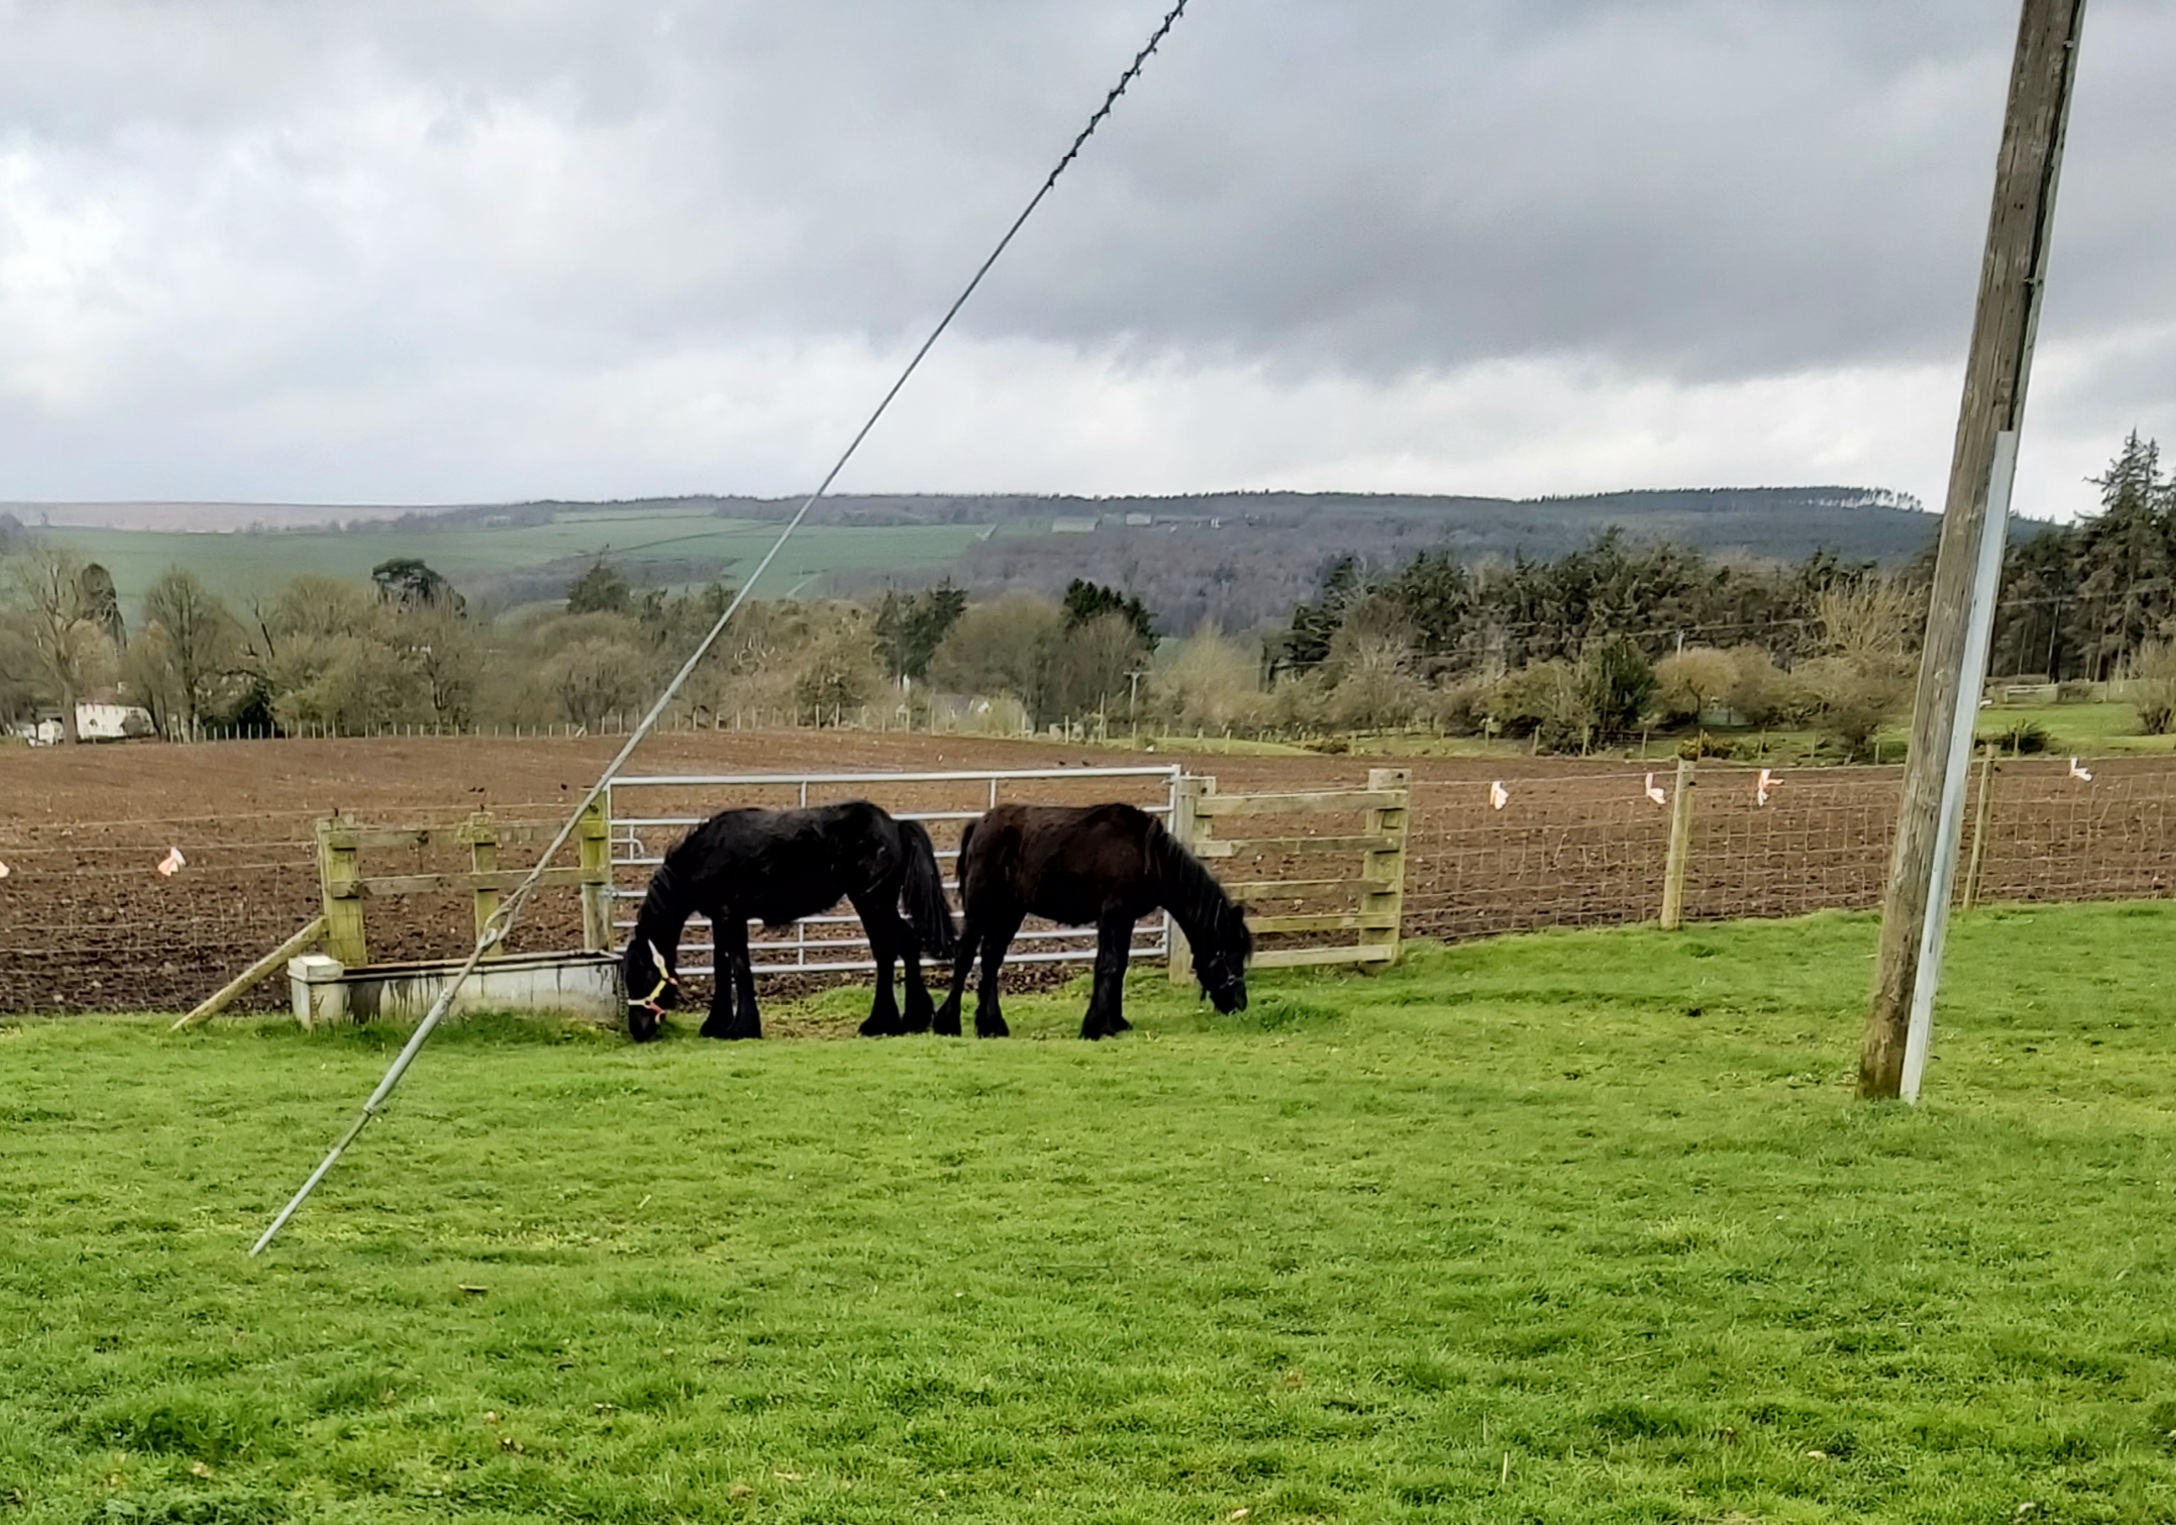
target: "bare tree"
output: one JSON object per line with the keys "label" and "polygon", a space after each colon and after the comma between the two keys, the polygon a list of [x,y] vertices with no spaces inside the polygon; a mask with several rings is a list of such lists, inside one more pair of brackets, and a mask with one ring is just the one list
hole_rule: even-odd
{"label": "bare tree", "polygon": [[593,636],[566,646],[545,662],[540,674],[541,681],[559,702],[566,719],[591,731],[599,728],[611,712],[638,704],[644,695],[644,653],[630,643]]}
{"label": "bare tree", "polygon": [[34,676],[59,708],[63,742],[73,745],[79,741],[77,705],[111,660],[112,649],[98,610],[89,600],[83,559],[64,549],[34,541],[9,559],[0,593],[20,645],[28,652]]}
{"label": "bare tree", "polygon": [[1796,675],[1814,701],[1814,718],[1821,729],[1854,760],[1868,754],[1882,725],[1910,706],[1914,684],[1910,642],[1921,611],[1914,592],[1896,580],[1870,577],[1832,585],[1820,594],[1816,608],[1824,654],[1799,666]]}
{"label": "bare tree", "polygon": [[136,644],[147,649],[137,667],[146,676],[158,682],[184,735],[195,738],[206,711],[213,707],[241,663],[243,630],[230,609],[191,572],[172,567],[155,581],[145,596],[145,638]]}
{"label": "bare tree", "polygon": [[1711,647],[1694,646],[1665,657],[1655,664],[1656,698],[1663,717],[1668,722],[1697,721],[1706,709],[1726,699],[1738,681],[1738,665],[1728,653]]}
{"label": "bare tree", "polygon": [[2156,639],[2145,642],[2130,662],[2130,693],[2140,717],[2141,729],[2148,735],[2166,734],[2176,727],[2176,646],[2167,640]]}

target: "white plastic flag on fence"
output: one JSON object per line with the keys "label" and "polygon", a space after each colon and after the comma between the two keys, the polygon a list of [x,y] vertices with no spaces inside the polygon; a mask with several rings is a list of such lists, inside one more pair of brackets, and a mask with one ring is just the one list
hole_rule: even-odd
{"label": "white plastic flag on fence", "polygon": [[1648,772],[1645,779],[1645,792],[1648,798],[1658,805],[1667,805],[1668,795],[1664,788],[1656,783],[1656,775],[1652,772]]}
{"label": "white plastic flag on fence", "polygon": [[1500,780],[1491,783],[1489,796],[1491,808],[1500,811],[1508,804],[1509,794]]}
{"label": "white plastic flag on fence", "polygon": [[1763,768],[1759,772],[1756,784],[1756,807],[1764,807],[1769,803],[1772,789],[1776,786],[1772,770]]}
{"label": "white plastic flag on fence", "polygon": [[2093,774],[2082,766],[2078,758],[2074,757],[2070,759],[2069,776],[2085,782],[2092,782]]}
{"label": "white plastic flag on fence", "polygon": [[156,865],[156,871],[163,876],[170,877],[186,865],[186,860],[178,847],[170,847],[168,854]]}

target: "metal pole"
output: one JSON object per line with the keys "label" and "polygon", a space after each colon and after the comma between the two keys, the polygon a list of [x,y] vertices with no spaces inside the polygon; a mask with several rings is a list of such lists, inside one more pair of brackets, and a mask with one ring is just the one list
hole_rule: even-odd
{"label": "metal pole", "polygon": [[[1998,597],[2008,512],[2017,455],[2017,433],[2007,430],[1998,436],[1991,497],[1982,527],[1980,553],[1968,614],[1960,690],[1955,701],[1945,764],[1935,846],[1910,1009],[1900,1094],[1905,1101],[1917,1101],[1931,1040],[1932,1014],[1951,907],[1980,691],[1985,679],[1994,609]],[[1971,680],[1969,691],[1962,691],[1963,680]]]}
{"label": "metal pole", "polygon": [[1941,920],[1952,885],[1965,762],[1986,665],[1985,620],[1992,615],[1988,578],[1999,578],[2003,531],[2046,272],[2058,176],[2085,0],[2023,0],[1979,291],[1929,610],[1895,843],[1886,890],[1875,985],[1861,1057],[1858,1092],[1868,1098],[1913,1096],[1925,1060],[1944,929]]}

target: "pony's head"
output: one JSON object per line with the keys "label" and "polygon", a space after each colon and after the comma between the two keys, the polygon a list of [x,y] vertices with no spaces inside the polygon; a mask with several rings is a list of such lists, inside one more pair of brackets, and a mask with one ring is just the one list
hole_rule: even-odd
{"label": "pony's head", "polygon": [[637,1042],[648,1042],[657,1035],[665,1011],[678,1005],[681,990],[678,978],[666,957],[649,937],[639,933],[631,938],[623,956],[623,976],[628,1012],[629,1035]]}
{"label": "pony's head", "polygon": [[1247,924],[1245,905],[1228,901],[1215,911],[1208,937],[1194,943],[1192,950],[1194,970],[1203,990],[1218,1012],[1227,1014],[1247,1007],[1246,967],[1253,950],[1253,936]]}

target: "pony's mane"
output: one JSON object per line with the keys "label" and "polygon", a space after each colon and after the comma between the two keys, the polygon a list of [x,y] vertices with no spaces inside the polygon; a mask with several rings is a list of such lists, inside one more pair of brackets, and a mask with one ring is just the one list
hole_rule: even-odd
{"label": "pony's mane", "polygon": [[647,927],[658,919],[670,922],[682,919],[682,894],[676,862],[689,839],[684,839],[666,852],[653,874],[637,917],[637,927]]}
{"label": "pony's mane", "polygon": [[1213,928],[1233,902],[1208,869],[1155,819],[1150,817],[1147,847],[1151,863],[1167,895],[1166,905],[1192,940],[1194,929]]}

